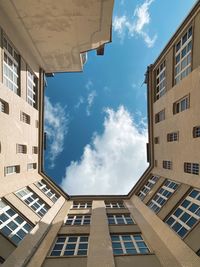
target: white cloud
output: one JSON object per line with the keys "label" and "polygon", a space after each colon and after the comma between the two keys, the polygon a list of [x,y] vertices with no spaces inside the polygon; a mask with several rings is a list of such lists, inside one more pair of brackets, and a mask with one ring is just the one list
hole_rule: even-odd
{"label": "white cloud", "polygon": [[87,116],[90,116],[91,114],[91,108],[93,104],[94,100],[94,99],[97,95],[96,91],[94,90],[93,90],[88,94],[87,99],[87,103],[86,112]]}
{"label": "white cloud", "polygon": [[91,90],[91,89],[93,86],[93,82],[90,80],[88,80],[85,86],[85,87],[87,90]]}
{"label": "white cloud", "polygon": [[153,0],[145,0],[145,2],[141,5],[136,7],[133,14],[133,20],[129,19],[126,15],[120,16],[115,16],[113,22],[113,29],[117,34],[119,38],[120,38],[122,42],[124,38],[127,31],[129,37],[133,37],[138,35],[143,38],[144,41],[148,47],[152,47],[154,44],[157,38],[156,34],[151,38],[147,32],[145,31],[144,27],[150,23],[150,16],[149,9],[150,5],[155,1]]}
{"label": "white cloud", "polygon": [[90,144],[86,145],[80,161],[71,162],[70,166],[67,167],[65,176],[62,181],[62,186],[64,190],[70,194],[126,194],[136,182],[147,167],[146,156],[147,128],[143,128],[139,129],[135,123],[130,113],[121,105],[116,112],[108,107],[105,111],[104,131],[101,135],[95,134]]}
{"label": "white cloud", "polygon": [[79,109],[79,108],[84,102],[84,98],[81,96],[80,95],[78,102],[77,103],[74,107],[75,109]]}
{"label": "white cloud", "polygon": [[48,97],[45,97],[45,108],[44,112],[45,118],[45,132],[47,132],[47,139],[48,159],[50,164],[49,167],[52,168],[55,166],[55,161],[59,154],[63,151],[64,147],[64,141],[66,134],[67,136],[68,129],[69,117],[66,113],[66,107],[62,107],[58,102],[53,105]]}

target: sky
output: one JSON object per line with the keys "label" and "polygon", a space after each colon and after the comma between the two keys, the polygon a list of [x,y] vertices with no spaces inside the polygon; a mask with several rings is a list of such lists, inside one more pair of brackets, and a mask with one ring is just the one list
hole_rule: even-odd
{"label": "sky", "polygon": [[44,161],[46,173],[69,194],[74,195],[95,194],[127,194],[137,181],[148,166],[146,154],[146,143],[148,142],[147,105],[146,85],[144,83],[144,75],[149,64],[153,63],[166,44],[190,10],[196,1],[192,0],[173,0],[173,10],[170,0],[116,0],[114,6],[112,32],[112,42],[105,46],[104,56],[97,56],[95,51],[89,52],[87,62],[82,73],[67,73],[57,74],[52,78],[47,78],[47,86],[45,90],[45,130],[47,134],[47,147]]}

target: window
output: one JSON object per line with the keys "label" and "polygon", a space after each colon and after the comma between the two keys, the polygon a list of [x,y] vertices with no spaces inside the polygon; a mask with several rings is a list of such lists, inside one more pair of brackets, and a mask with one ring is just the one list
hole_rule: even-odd
{"label": "window", "polygon": [[23,112],[21,112],[20,115],[20,120],[24,122],[25,123],[30,124],[30,116],[27,114]]}
{"label": "window", "polygon": [[156,183],[158,181],[159,177],[157,176],[152,176],[142,188],[138,194],[139,197],[142,201],[146,196]]}
{"label": "window", "polygon": [[27,152],[27,146],[26,145],[18,144],[16,146],[16,153],[21,153],[26,154]]}
{"label": "window", "polygon": [[59,196],[53,189],[51,189],[49,185],[43,180],[39,181],[34,184],[50,199],[55,203],[58,200]]}
{"label": "window", "polygon": [[159,212],[162,207],[176,190],[178,188],[178,184],[172,181],[168,180],[166,180],[162,187],[158,190],[152,200],[149,202],[148,207],[152,209],[155,213]]}
{"label": "window", "polygon": [[176,114],[181,112],[189,108],[189,96],[190,95],[186,96],[183,98],[179,100],[173,104],[173,114]]}
{"label": "window", "polygon": [[3,62],[3,82],[5,86],[6,86],[17,94],[19,95],[19,55],[11,44],[4,35],[3,42],[4,55]]}
{"label": "window", "polygon": [[192,53],[191,55],[192,49],[192,28],[191,26],[188,30],[177,43],[175,47],[175,84],[179,83],[179,82],[191,72],[191,63]]}
{"label": "window", "polygon": [[166,70],[165,61],[163,62],[162,63],[157,69],[156,72],[156,97],[155,97],[157,101],[161,96],[163,96],[165,94],[166,90]]}
{"label": "window", "polygon": [[73,202],[73,204],[72,208],[75,209],[85,209],[93,207],[92,206],[92,202],[90,201],[88,202]]}
{"label": "window", "polygon": [[9,104],[5,101],[1,99],[0,100],[0,112],[2,112],[8,114],[9,114]]}
{"label": "window", "polygon": [[199,164],[197,163],[191,163],[185,162],[184,165],[184,172],[192,174],[199,175]]}
{"label": "window", "polygon": [[131,214],[115,214],[117,215],[112,214],[108,214],[107,217],[108,217],[108,221],[109,225],[122,224],[134,224],[134,222],[130,215]]}
{"label": "window", "polygon": [[167,142],[169,142],[178,141],[179,135],[179,133],[177,132],[171,132],[173,133],[168,133],[167,136]]}
{"label": "window", "polygon": [[87,254],[88,247],[88,243],[89,235],[79,236],[74,235],[76,236],[58,236],[54,246],[51,252],[50,256],[77,256],[75,255],[86,256]]}
{"label": "window", "polygon": [[38,147],[37,146],[33,146],[32,149],[32,153],[34,154],[38,154]]}
{"label": "window", "polygon": [[163,160],[163,168],[166,169],[172,169],[172,161]]}
{"label": "window", "polygon": [[27,165],[27,169],[28,171],[33,170],[37,168],[37,163],[28,163]]}
{"label": "window", "polygon": [[67,225],[88,225],[90,224],[91,216],[92,215],[68,215],[67,219],[65,223]]}
{"label": "window", "polygon": [[27,74],[27,102],[32,106],[35,108],[37,108],[37,79],[35,75],[31,72],[28,69]]}
{"label": "window", "polygon": [[157,144],[159,144],[159,137],[155,137],[154,139],[154,143]]}
{"label": "window", "polygon": [[1,233],[2,233],[9,238],[16,244],[17,244],[25,237],[27,233],[31,231],[32,227],[28,222],[11,207],[5,202],[1,200],[0,201],[0,229]]}
{"label": "window", "polygon": [[161,121],[165,120],[165,110],[164,109],[162,110],[156,114],[155,115],[155,123],[159,123]]}
{"label": "window", "polygon": [[116,255],[129,255],[142,254],[146,254],[150,253],[149,249],[148,248],[141,235],[142,234],[128,234],[118,235],[112,234],[111,237],[113,250],[113,254]]}
{"label": "window", "polygon": [[197,127],[193,127],[193,137],[195,138],[200,137],[200,126],[195,126]]}
{"label": "window", "polygon": [[20,171],[20,165],[15,165],[13,166],[9,166],[5,167],[5,175],[11,175],[9,174],[19,173]]}
{"label": "window", "polygon": [[196,189],[193,189],[185,198],[182,202],[170,216],[165,222],[181,237],[183,238],[192,228],[199,220],[200,218],[200,191]]}
{"label": "window", "polygon": [[125,207],[122,201],[119,202],[115,201],[110,201],[112,202],[107,201],[105,202],[106,208],[125,208]]}
{"label": "window", "polygon": [[24,202],[40,216],[42,217],[46,214],[49,209],[49,207],[39,196],[29,189],[28,188],[24,188],[15,193],[20,199]]}

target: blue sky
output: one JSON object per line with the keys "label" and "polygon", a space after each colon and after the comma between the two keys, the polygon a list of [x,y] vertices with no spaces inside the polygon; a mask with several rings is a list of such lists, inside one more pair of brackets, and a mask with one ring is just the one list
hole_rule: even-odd
{"label": "blue sky", "polygon": [[146,159],[147,126],[146,121],[146,87],[143,83],[147,66],[153,62],[194,4],[195,0],[173,0],[173,10],[170,1],[164,0],[143,0],[137,1],[119,0],[114,3],[112,42],[106,46],[104,56],[97,56],[95,51],[90,52],[82,73],[69,73],[57,74],[52,78],[47,79],[48,85],[45,92],[45,126],[47,134],[47,149],[45,153],[45,172],[70,194],[126,194],[131,188],[148,166]]}

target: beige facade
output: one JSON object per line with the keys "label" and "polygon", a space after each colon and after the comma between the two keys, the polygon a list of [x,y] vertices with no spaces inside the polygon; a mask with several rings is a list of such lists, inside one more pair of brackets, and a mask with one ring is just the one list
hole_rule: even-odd
{"label": "beige facade", "polygon": [[[41,1],[21,1],[2,0],[0,4],[0,154],[0,265],[7,267],[27,266],[31,267],[76,266],[99,267],[125,266],[152,267],[200,267],[200,261],[200,175],[199,171],[200,161],[200,120],[199,116],[200,82],[200,0],[196,4],[154,63],[148,67],[147,74],[149,125],[149,136],[148,153],[150,165],[127,196],[69,196],[43,173],[43,159],[44,133],[43,129],[44,73],[82,70],[85,52],[92,49],[97,49],[97,54],[102,54],[105,44],[111,40],[111,33],[113,1],[70,1],[70,4],[64,0],[55,8],[53,0]],[[79,35],[74,36],[75,30]],[[54,10],[54,16],[50,13]]]}

